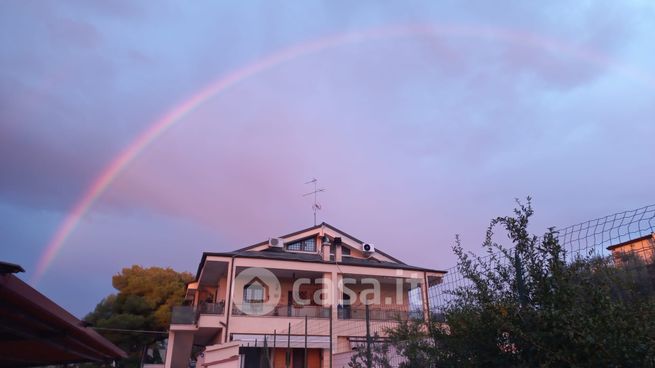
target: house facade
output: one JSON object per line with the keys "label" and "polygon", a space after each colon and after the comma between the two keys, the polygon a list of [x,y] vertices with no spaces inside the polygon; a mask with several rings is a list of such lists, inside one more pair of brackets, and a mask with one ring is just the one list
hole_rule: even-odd
{"label": "house facade", "polygon": [[365,339],[367,330],[378,339],[385,339],[387,327],[393,327],[397,320],[412,317],[427,318],[429,309],[427,293],[430,286],[440,283],[446,272],[408,265],[394,257],[326,223],[318,225],[231,252],[216,253],[204,252],[194,281],[187,286],[185,306],[174,307],[165,367],[187,367],[192,353],[197,356],[197,367],[302,367],[317,368],[345,366],[354,350]]}
{"label": "house facade", "polygon": [[625,261],[631,257],[638,259],[648,265],[653,264],[655,253],[655,233],[652,233],[624,242],[607,247],[613,257],[615,264],[622,265]]}

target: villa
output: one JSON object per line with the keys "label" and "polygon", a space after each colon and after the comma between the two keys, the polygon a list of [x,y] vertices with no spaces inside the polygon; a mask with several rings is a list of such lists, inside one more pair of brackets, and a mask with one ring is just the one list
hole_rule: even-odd
{"label": "villa", "polygon": [[346,366],[355,348],[365,341],[368,321],[369,331],[375,331],[378,340],[386,337],[386,327],[393,326],[398,320],[412,316],[427,318],[429,309],[427,294],[428,288],[441,282],[446,272],[408,265],[371,244],[366,243],[326,223],[318,225],[230,252],[217,253],[203,252],[194,282],[187,285],[185,306],[174,307],[165,367],[187,367],[192,353],[197,355],[197,367],[258,367],[262,366],[323,368]]}

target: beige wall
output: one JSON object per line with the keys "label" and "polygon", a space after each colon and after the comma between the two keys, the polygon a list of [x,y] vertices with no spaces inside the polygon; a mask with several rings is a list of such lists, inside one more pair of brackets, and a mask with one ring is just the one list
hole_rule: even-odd
{"label": "beige wall", "polygon": [[[267,294],[268,300],[274,300],[275,297],[278,301],[278,305],[284,306],[288,305],[289,291],[293,291],[294,280],[286,278],[287,279],[279,279],[280,289],[276,290],[271,289],[267,289]],[[323,285],[315,283],[310,284],[306,283],[302,283],[299,287],[299,298],[304,299],[310,299],[309,305],[321,305],[314,302],[314,294],[323,288]],[[233,303],[240,304],[244,302],[244,292],[243,288],[235,286],[233,293]],[[317,274],[312,278],[321,278],[321,274]],[[291,303],[295,305],[299,303]]]}
{"label": "beige wall", "polygon": [[[254,316],[238,316],[232,315],[230,321],[230,333],[257,334],[273,334],[274,330],[278,333],[286,333],[290,323],[292,327],[292,335],[304,334],[304,317],[272,317],[264,316],[260,317]],[[313,335],[329,335],[329,319],[325,318],[323,319],[309,319],[308,334]]]}
{"label": "beige wall", "polygon": [[240,368],[240,363],[239,346],[238,342],[231,342],[229,343],[207,346],[203,354],[203,358],[198,360],[197,367],[210,367],[233,368]]}
{"label": "beige wall", "polygon": [[[373,277],[378,276],[408,278],[423,279],[423,271],[409,270],[403,269],[401,264],[398,268],[387,268],[358,266],[329,263],[298,262],[296,261],[280,260],[249,258],[235,258],[235,265],[238,267],[257,267],[266,268],[270,270],[278,269],[285,270],[292,270],[323,273],[326,272],[336,272],[346,274],[369,276]],[[211,260],[214,259],[210,256],[206,258]]]}
{"label": "beige wall", "polygon": [[[322,252],[321,239],[323,235],[327,235],[333,238],[336,237],[341,237],[343,246],[348,247],[351,251],[351,256],[357,258],[363,258],[365,257],[361,250],[361,244],[353,239],[345,235],[335,231],[327,227],[323,228],[315,229],[284,238],[285,243],[290,243],[313,236],[316,238],[317,250],[318,254]],[[391,259],[379,253],[377,253],[372,256],[376,259],[384,261],[392,261]],[[249,250],[254,251],[260,251],[268,248],[268,244],[264,243]]]}
{"label": "beige wall", "polygon": [[[401,293],[397,296],[396,284],[381,283],[380,286],[379,300],[371,307],[385,309],[397,309],[406,308],[409,306],[408,291],[409,291],[408,284],[403,283],[403,288]],[[350,302],[353,307],[364,307],[363,299],[371,296],[367,291],[374,287],[369,283],[362,283],[359,281],[355,284],[345,284],[349,289],[357,295],[356,300]]]}
{"label": "beige wall", "polygon": [[619,266],[623,261],[623,256],[630,254],[637,257],[646,263],[653,263],[655,250],[655,234],[648,238],[638,240],[624,244],[611,250],[615,261]]}

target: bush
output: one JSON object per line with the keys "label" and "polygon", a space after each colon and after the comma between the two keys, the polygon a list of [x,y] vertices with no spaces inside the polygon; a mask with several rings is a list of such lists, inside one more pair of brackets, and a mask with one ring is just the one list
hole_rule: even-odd
{"label": "bush", "polygon": [[[453,291],[453,301],[446,309],[441,323],[434,318],[428,323],[414,320],[402,323],[391,334],[394,344],[407,359],[406,367],[432,366],[447,367],[487,366],[524,367],[540,366],[547,367],[573,366],[584,367],[655,366],[655,300],[653,296],[652,279],[645,264],[635,257],[615,267],[609,258],[582,256],[569,257],[558,241],[556,231],[550,227],[542,237],[530,235],[527,229],[533,211],[529,197],[526,206],[520,203],[513,216],[499,217],[490,222],[483,245],[486,257],[476,257],[464,251],[458,237],[453,249],[458,257],[458,269],[468,284]],[[494,242],[494,231],[498,226],[506,231],[512,248]]]}

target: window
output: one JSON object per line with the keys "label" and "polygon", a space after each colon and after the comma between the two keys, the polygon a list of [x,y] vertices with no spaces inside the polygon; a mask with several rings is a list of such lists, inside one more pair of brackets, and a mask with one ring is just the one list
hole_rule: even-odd
{"label": "window", "polygon": [[303,250],[307,252],[315,252],[316,250],[315,238],[311,238],[304,241],[303,242]]}
{"label": "window", "polygon": [[287,245],[287,250],[296,251],[300,251],[302,250],[302,246],[301,242],[295,242]]}
{"label": "window", "polygon": [[293,251],[316,252],[316,247],[315,238],[311,237],[313,238],[310,238],[295,242],[287,244],[287,250]]}
{"label": "window", "polygon": [[[342,251],[342,255],[346,256],[350,256],[351,255],[351,251],[350,248],[343,246],[341,246]],[[330,248],[330,254],[333,255],[336,253],[336,245],[332,244]]]}
{"label": "window", "polygon": [[264,303],[264,296],[265,292],[264,288],[261,284],[257,282],[258,283],[254,283],[244,286],[244,302],[249,303]]}

